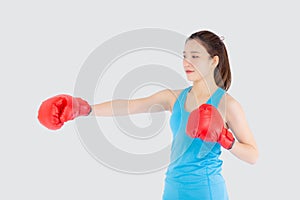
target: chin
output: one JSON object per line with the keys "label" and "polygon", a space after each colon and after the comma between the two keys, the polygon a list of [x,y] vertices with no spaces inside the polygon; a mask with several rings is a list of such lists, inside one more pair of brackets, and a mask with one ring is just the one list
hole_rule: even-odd
{"label": "chin", "polygon": [[189,77],[186,78],[190,81],[194,81],[192,82],[197,81],[202,80],[198,78]]}
{"label": "chin", "polygon": [[189,78],[188,76],[187,80],[190,81],[194,81],[194,79],[193,78]]}

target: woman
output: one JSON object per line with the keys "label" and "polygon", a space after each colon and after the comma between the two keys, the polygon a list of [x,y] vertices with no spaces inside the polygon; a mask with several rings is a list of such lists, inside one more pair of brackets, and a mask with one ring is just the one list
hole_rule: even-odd
{"label": "woman", "polygon": [[[60,128],[65,122],[80,116],[92,115],[101,116],[124,115],[149,112],[171,111],[170,125],[173,135],[171,158],[166,174],[163,200],[189,199],[215,200],[224,200],[228,198],[225,182],[221,174],[222,162],[219,158],[222,146],[238,158],[253,165],[258,159],[258,150],[255,140],[246,120],[245,114],[239,102],[226,92],[229,88],[231,83],[231,72],[226,48],[221,38],[209,31],[204,30],[195,33],[186,39],[183,54],[183,66],[189,81],[193,81],[193,85],[181,90],[174,90],[166,89],[144,98],[128,100],[114,100],[90,106],[86,101],[66,95],[58,95],[43,102],[39,110],[38,118],[43,125],[54,130]],[[157,104],[161,105],[154,110],[150,108]],[[209,124],[214,124],[212,129]],[[217,124],[216,118],[220,119]],[[211,113],[215,113],[212,118]],[[228,130],[232,130],[233,134]]]}

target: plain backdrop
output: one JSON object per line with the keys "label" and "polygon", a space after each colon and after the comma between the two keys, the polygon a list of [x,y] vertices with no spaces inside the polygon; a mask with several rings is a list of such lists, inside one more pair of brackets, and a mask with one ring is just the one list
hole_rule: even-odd
{"label": "plain backdrop", "polygon": [[[64,1],[0,1],[0,64],[1,110],[0,169],[0,199],[90,199],[161,199],[165,169],[152,173],[137,175],[118,172],[103,165],[93,158],[83,147],[71,121],[58,131],[49,131],[38,123],[37,116],[38,107],[43,100],[51,96],[62,93],[72,94],[77,76],[84,61],[93,50],[107,40],[118,34],[136,29],[152,27],[171,30],[187,36],[198,30],[208,29],[224,36],[230,59],[233,81],[228,92],[241,103],[259,147],[260,155],[258,162],[254,165],[250,165],[238,159],[228,152],[223,151],[222,158],[224,162],[223,172],[231,200],[274,199],[294,199],[298,198],[299,160],[299,94],[299,53],[300,31],[298,25],[299,13],[296,1],[180,1]],[[97,95],[95,101],[100,102],[109,99],[107,88]],[[127,139],[116,140],[115,144],[122,148],[128,148]],[[185,77],[180,60],[173,68]],[[107,79],[107,85],[110,81],[117,82],[118,78],[112,72]],[[164,141],[170,141],[171,131],[166,123],[167,137]],[[153,87],[152,92],[157,91],[161,88]],[[116,139],[110,137],[112,144]],[[139,148],[130,150],[139,152]],[[141,91],[140,96],[147,95]],[[129,67],[131,62],[126,62]]]}

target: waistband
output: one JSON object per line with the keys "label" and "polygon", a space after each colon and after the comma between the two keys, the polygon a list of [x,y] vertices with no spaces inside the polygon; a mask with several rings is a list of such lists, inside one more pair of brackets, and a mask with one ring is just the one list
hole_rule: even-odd
{"label": "waistband", "polygon": [[165,180],[165,184],[169,184],[173,186],[173,187],[182,188],[188,188],[195,189],[204,186],[208,186],[216,184],[225,183],[225,181],[222,175],[220,174],[215,174],[217,175],[212,175],[197,179],[186,181],[187,180],[182,181],[184,180],[175,179],[171,177],[166,177]]}

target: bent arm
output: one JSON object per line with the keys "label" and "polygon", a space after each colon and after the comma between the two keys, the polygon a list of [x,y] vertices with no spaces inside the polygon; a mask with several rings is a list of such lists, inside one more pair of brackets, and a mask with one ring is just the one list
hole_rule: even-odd
{"label": "bent arm", "polygon": [[233,146],[230,150],[230,152],[238,158],[250,164],[255,164],[258,158],[258,149],[253,135],[247,122],[245,114],[242,107],[238,101],[229,98],[228,103],[227,112],[227,123],[229,127],[233,132],[236,138],[236,140]]}
{"label": "bent arm", "polygon": [[152,112],[170,111],[170,95],[173,93],[168,89],[166,89],[161,91],[157,92],[150,96],[144,98],[134,99],[119,99],[108,101],[98,104],[92,105],[92,111],[89,115],[102,116],[118,116],[134,114]]}

